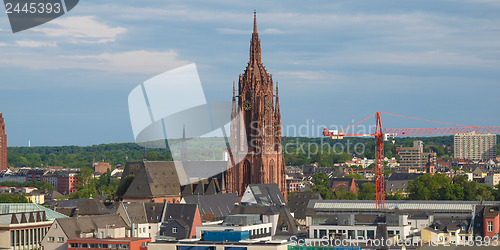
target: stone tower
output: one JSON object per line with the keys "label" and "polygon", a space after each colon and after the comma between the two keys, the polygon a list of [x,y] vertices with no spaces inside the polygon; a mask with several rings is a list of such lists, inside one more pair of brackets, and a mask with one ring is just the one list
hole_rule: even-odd
{"label": "stone tower", "polygon": [[5,124],[4,119],[2,115],[2,113],[0,113],[0,171],[9,169],[8,168],[7,153],[7,137],[5,131]]}
{"label": "stone tower", "polygon": [[[256,14],[254,11],[254,24],[250,48],[250,58],[247,66],[243,74],[239,76],[238,89],[238,95],[236,95],[235,87],[233,82],[233,105],[231,118],[231,145],[238,145],[236,152],[230,152],[231,156],[230,164],[234,164],[234,159],[242,159],[227,171],[227,192],[236,192],[241,196],[249,184],[276,183],[286,198],[286,191],[285,168],[282,146],[281,127],[281,119],[278,92],[278,85],[276,85],[276,92],[274,93],[272,75],[268,74],[261,61],[261,50],[259,36],[257,30]],[[241,151],[244,147],[243,143],[247,144],[249,152]],[[237,119],[237,113],[241,111],[240,119]]]}

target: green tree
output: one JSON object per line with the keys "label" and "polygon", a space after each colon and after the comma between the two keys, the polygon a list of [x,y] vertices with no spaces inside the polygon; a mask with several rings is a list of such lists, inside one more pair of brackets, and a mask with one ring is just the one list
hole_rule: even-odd
{"label": "green tree", "polygon": [[376,187],[375,183],[369,182],[367,182],[362,184],[360,190],[358,194],[358,198],[361,200],[375,200],[376,198]]}
{"label": "green tree", "polygon": [[364,176],[358,173],[354,173],[352,174],[348,174],[343,177],[346,178],[352,178],[356,180],[364,179],[366,178],[362,177]]}
{"label": "green tree", "polygon": [[28,199],[24,196],[15,194],[16,195],[6,194],[0,194],[0,203],[29,203]]}
{"label": "green tree", "polygon": [[328,187],[330,183],[330,178],[324,173],[314,173],[312,176],[312,182],[314,185],[325,186],[323,187]]}

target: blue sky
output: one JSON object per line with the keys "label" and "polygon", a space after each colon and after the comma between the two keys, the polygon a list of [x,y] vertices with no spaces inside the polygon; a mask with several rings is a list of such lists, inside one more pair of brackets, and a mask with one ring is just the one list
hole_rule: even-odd
{"label": "blue sky", "polygon": [[[500,2],[493,0],[445,1],[216,1],[147,1],[113,0],[107,1],[85,0],[64,16],[30,30],[12,34],[6,15],[0,15],[0,110],[7,121],[8,146],[24,146],[31,140],[32,145],[88,145],[117,142],[130,142],[134,140],[128,114],[127,99],[129,92],[140,83],[162,72],[190,63],[196,62],[207,100],[231,100],[232,82],[237,80],[247,64],[253,17],[253,9],[257,9],[263,61],[274,80],[279,82],[283,126],[301,126],[336,125],[345,127],[378,111],[477,126],[500,125],[500,111],[497,99],[500,89]],[[436,124],[388,117],[383,117],[383,127],[440,127]],[[308,136],[318,136],[309,131]]]}

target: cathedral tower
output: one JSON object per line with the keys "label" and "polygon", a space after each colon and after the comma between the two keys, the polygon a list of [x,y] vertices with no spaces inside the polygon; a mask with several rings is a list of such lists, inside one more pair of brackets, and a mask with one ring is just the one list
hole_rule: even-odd
{"label": "cathedral tower", "polygon": [[[230,152],[234,159],[244,159],[227,171],[227,184],[228,192],[236,192],[241,196],[249,184],[276,183],[286,198],[285,166],[282,146],[281,127],[281,119],[278,92],[278,84],[276,84],[276,93],[274,91],[272,75],[267,72],[261,61],[261,50],[259,36],[257,30],[256,13],[254,12],[253,32],[250,44],[250,58],[247,66],[243,74],[239,76],[238,87],[238,95],[236,95],[235,87],[233,82],[233,106],[231,118],[231,145],[238,145],[236,152]],[[248,152],[239,150],[243,148],[245,141],[248,146]],[[237,112],[241,112],[240,119],[236,119]]]}

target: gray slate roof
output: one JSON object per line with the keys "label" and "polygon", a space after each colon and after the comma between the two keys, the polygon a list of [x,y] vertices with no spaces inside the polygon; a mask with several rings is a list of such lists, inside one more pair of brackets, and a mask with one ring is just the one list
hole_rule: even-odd
{"label": "gray slate roof", "polygon": [[269,184],[249,184],[243,196],[241,202],[244,203],[248,203],[264,205],[280,205],[286,202],[286,201],[281,192],[277,184],[275,183],[271,183]]}
{"label": "gray slate roof", "polygon": [[102,228],[113,225],[116,227],[126,227],[126,224],[120,216],[116,214],[106,215],[85,216],[77,217],[63,218],[57,219],[57,221],[66,235],[71,239],[80,237],[80,233],[90,233],[94,232],[98,228]]}
{"label": "gray slate roof", "polygon": [[220,193],[221,194],[201,195],[197,195],[187,196],[183,197],[186,204],[197,204],[199,209],[202,216],[206,214],[215,214],[215,216],[219,218],[223,217],[227,215],[231,212],[235,205],[239,200],[235,193],[228,193],[224,194]]}
{"label": "gray slate roof", "polygon": [[[180,184],[178,174],[174,162],[170,161],[144,161],[140,162],[127,162],[122,176],[125,177],[131,174],[135,174],[135,177],[123,197],[156,197],[178,195],[180,194]],[[126,178],[122,178],[123,181]]]}

